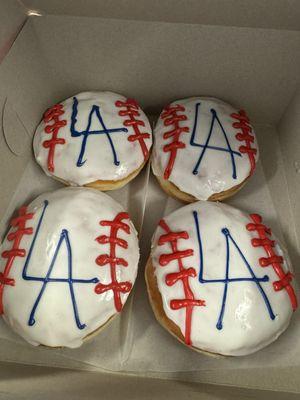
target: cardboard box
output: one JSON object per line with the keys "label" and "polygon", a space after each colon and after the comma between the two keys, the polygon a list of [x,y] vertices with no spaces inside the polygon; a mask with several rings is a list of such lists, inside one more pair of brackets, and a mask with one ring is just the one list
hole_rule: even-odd
{"label": "cardboard box", "polygon": [[[136,98],[150,116],[155,116],[165,104],[174,99],[195,95],[211,95],[246,108],[256,129],[262,157],[254,178],[230,203],[246,210],[262,212],[288,247],[299,282],[300,226],[300,144],[300,88],[299,84],[300,48],[300,7],[298,1],[220,0],[153,1],[139,0],[106,2],[101,0],[4,0],[0,5],[0,101],[1,108],[0,159],[1,188],[0,195],[0,233],[4,234],[9,217],[15,208],[43,191],[57,187],[57,183],[44,176],[32,158],[31,144],[32,136],[44,110],[55,102],[84,90],[111,90]],[[34,349],[0,325],[1,394],[3,398],[99,398],[187,398],[220,399],[249,397],[278,399],[299,397],[300,350],[299,317],[295,317],[291,327],[281,340],[256,355],[227,361],[207,359],[183,349],[157,325],[148,303],[143,278],[143,268],[148,254],[151,235],[160,215],[179,207],[178,203],[167,198],[159,189],[148,168],[130,186],[115,194],[129,208],[140,231],[142,247],[142,260],[135,292],[120,319],[112,325],[108,332],[78,351]],[[100,347],[107,340],[107,350]]]}

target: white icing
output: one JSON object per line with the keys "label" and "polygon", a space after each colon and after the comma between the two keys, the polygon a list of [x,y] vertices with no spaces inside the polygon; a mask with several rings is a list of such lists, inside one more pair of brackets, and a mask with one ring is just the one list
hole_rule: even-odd
{"label": "white icing", "polygon": [[[179,111],[177,115],[187,115],[187,120],[178,122],[180,127],[189,127],[189,132],[180,134],[179,140],[187,146],[182,149],[178,149],[174,166],[170,176],[168,180],[177,186],[180,190],[192,195],[200,200],[206,200],[215,193],[219,193],[229,189],[241,183],[249,176],[251,168],[248,155],[244,153],[239,156],[234,156],[236,166],[237,176],[236,180],[232,177],[233,173],[232,163],[230,154],[231,153],[207,148],[200,165],[198,174],[194,176],[193,171],[203,149],[202,147],[191,146],[190,141],[194,125],[196,103],[201,103],[198,114],[198,120],[195,138],[196,143],[204,145],[208,136],[212,120],[211,108],[215,109],[227,135],[231,147],[233,151],[239,152],[239,147],[246,144],[245,142],[237,140],[235,135],[242,130],[231,127],[233,122],[238,122],[229,115],[239,112],[230,105],[220,100],[206,97],[195,97],[174,101],[171,106],[179,104],[185,107],[185,112]],[[164,152],[163,147],[167,144],[172,142],[173,138],[164,139],[163,134],[173,129],[174,125],[164,126],[164,120],[159,116],[154,132],[155,140],[152,157],[152,166],[154,174],[162,178],[170,156],[170,152]],[[216,122],[208,145],[217,147],[228,148],[220,126]],[[258,149],[256,138],[250,147]],[[258,161],[258,151],[254,158]],[[251,135],[255,136],[253,129]]]}
{"label": "white icing", "polygon": [[[55,169],[53,173],[48,172],[47,163],[49,150],[43,147],[43,142],[50,139],[53,135],[45,133],[45,126],[53,124],[53,121],[46,124],[42,120],[36,131],[33,143],[34,153],[37,161],[47,175],[53,175],[66,181],[73,185],[82,185],[99,180],[120,180],[125,178],[140,167],[145,160],[138,140],[130,142],[128,136],[135,134],[132,126],[124,126],[124,121],[128,120],[129,116],[119,116],[119,111],[126,110],[126,107],[116,107],[115,102],[119,100],[125,102],[126,98],[121,95],[110,92],[83,92],[62,102],[64,113],[60,118],[66,120],[67,124],[59,129],[58,136],[67,142],[63,145],[58,144],[55,148],[54,165]],[[87,129],[89,115],[94,105],[99,106],[103,121],[107,129],[127,128],[128,132],[117,132],[110,135],[114,145],[120,164],[115,165],[109,140],[105,134],[92,134],[88,137],[84,159],[86,163],[78,168],[76,164],[80,153],[83,136],[72,137],[70,128],[73,102],[73,97],[78,98],[78,112],[76,126],[76,130],[81,132]],[[150,133],[150,138],[144,139],[148,151],[152,144],[151,127],[147,118],[143,111],[139,108],[139,116],[135,117],[146,125],[139,127],[141,132]],[[92,118],[91,130],[103,130],[95,114]]]}
{"label": "white icing", "polygon": [[[107,284],[111,282],[110,265],[98,266],[95,261],[100,254],[109,254],[111,245],[98,243],[95,239],[101,235],[109,235],[111,228],[99,225],[101,220],[113,220],[119,212],[123,211],[122,207],[107,195],[92,189],[80,188],[66,188],[41,195],[28,206],[27,212],[34,212],[34,217],[26,222],[26,227],[33,227],[33,235],[23,235],[19,248],[26,249],[26,257],[15,257],[8,277],[15,279],[15,286],[5,285],[3,297],[4,311],[4,319],[12,328],[26,340],[34,345],[77,347],[81,345],[84,338],[107,322],[116,312],[112,289],[101,294],[96,294],[94,290],[96,283],[73,283],[74,292],[76,300],[80,322],[86,324],[85,329],[79,329],[76,325],[68,283],[62,282],[49,282],[36,310],[35,317],[36,323],[32,326],[28,325],[30,313],[42,286],[42,282],[23,280],[22,272],[26,258],[44,206],[44,199],[49,201],[27,270],[27,275],[45,277],[47,273],[61,234],[62,229],[67,229],[72,250],[73,272],[73,278],[82,279],[98,278],[100,283]],[[133,285],[136,277],[139,257],[139,248],[136,230],[130,220],[124,220],[130,227],[130,235],[120,229],[117,236],[127,241],[128,249],[116,245],[116,256],[124,258],[128,263],[128,267],[116,266],[117,281],[130,281]],[[51,274],[51,278],[68,278],[68,260],[66,244],[62,243]],[[4,239],[0,252],[11,249],[13,242]],[[0,271],[4,270],[6,259],[0,257]],[[121,293],[122,305],[126,300],[129,293]],[[11,232],[16,229],[12,227]]]}
{"label": "white icing", "polygon": [[[251,232],[246,229],[246,225],[251,222],[250,217],[237,209],[224,204],[200,201],[184,207],[164,218],[172,231],[188,231],[189,239],[178,239],[178,250],[193,249],[194,255],[182,259],[184,268],[193,267],[196,271],[196,277],[189,277],[189,283],[195,299],[204,299],[207,306],[197,306],[193,308],[191,330],[191,344],[197,348],[211,352],[235,356],[250,354],[262,348],[275,340],[287,327],[293,312],[287,290],[274,291],[272,283],[279,279],[271,266],[262,268],[259,264],[259,257],[267,257],[263,247],[253,247],[250,240],[259,236],[256,231]],[[196,228],[192,212],[197,210],[203,249],[203,278],[208,280],[217,279],[225,279],[226,257],[226,239],[220,230],[227,228],[241,250],[256,276],[260,278],[265,275],[269,275],[269,281],[260,283],[268,298],[276,318],[272,320],[269,315],[266,305],[263,298],[254,282],[236,282],[228,283],[227,298],[223,320],[223,328],[219,330],[216,326],[221,308],[225,283],[199,283],[200,259]],[[159,265],[159,257],[163,254],[172,253],[170,242],[158,246],[158,238],[166,232],[159,226],[153,236],[152,251],[152,260],[159,290],[162,296],[164,312],[177,325],[185,336],[185,309],[174,310],[170,308],[170,300],[185,298],[182,280],[177,281],[173,286],[167,286],[165,282],[166,274],[178,272],[179,268],[177,260],[173,260],[166,266]],[[229,278],[251,277],[249,272],[240,255],[231,242],[229,242],[230,255]],[[291,269],[290,262],[285,250],[278,243],[274,249],[277,254],[286,257],[282,268],[286,271]],[[292,285],[296,287],[293,279]]]}

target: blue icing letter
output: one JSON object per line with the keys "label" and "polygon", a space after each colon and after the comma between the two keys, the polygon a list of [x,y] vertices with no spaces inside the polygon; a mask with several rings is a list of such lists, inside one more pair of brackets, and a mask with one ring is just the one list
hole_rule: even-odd
{"label": "blue icing letter", "polygon": [[[96,283],[100,281],[96,278],[86,279],[74,279],[72,275],[72,251],[68,231],[64,229],[61,232],[59,240],[46,275],[45,277],[32,276],[27,274],[28,267],[32,254],[42,223],[46,209],[48,205],[47,199],[44,203],[44,207],[38,223],[37,228],[30,247],[22,272],[22,276],[23,280],[41,282],[42,286],[40,291],[35,301],[29,316],[28,325],[32,326],[36,323],[35,316],[36,311],[49,282],[50,283],[63,283],[68,284],[71,298],[74,316],[76,324],[79,329],[83,329],[87,326],[80,322],[79,314],[75,295],[73,285],[75,283],[80,283],[84,284],[91,283]],[[51,274],[61,247],[64,243],[66,247],[68,258],[67,262],[68,268],[68,278],[51,278]]]}
{"label": "blue icing letter", "polygon": [[[266,275],[260,278],[255,275],[250,265],[236,242],[231,235],[229,230],[224,227],[221,231],[225,238],[226,244],[225,279],[204,279],[204,263],[203,252],[198,215],[196,211],[193,211],[193,213],[199,248],[200,265],[199,270],[199,282],[203,284],[220,283],[224,284],[224,288],[221,305],[221,308],[216,326],[219,331],[223,328],[223,319],[225,311],[228,288],[228,284],[236,282],[253,282],[256,286],[264,301],[269,315],[273,321],[275,318],[271,305],[267,296],[261,285],[261,282],[268,282],[270,278]],[[229,278],[230,260],[230,243],[232,244],[239,254],[251,277]]]}
{"label": "blue icing letter", "polygon": [[[237,178],[236,165],[234,156],[240,156],[241,158],[241,153],[232,150],[227,135],[223,126],[217,114],[216,110],[212,109],[210,110],[212,115],[211,122],[208,135],[205,144],[200,144],[195,142],[195,138],[197,129],[198,121],[199,108],[201,103],[196,103],[195,110],[195,115],[193,128],[190,141],[190,145],[202,148],[202,150],[198,160],[194,168],[193,172],[194,176],[198,174],[200,165],[203,158],[207,149],[220,151],[229,153],[231,158],[232,166],[232,178],[235,179]],[[210,146],[209,144],[214,128],[216,122],[221,129],[225,140],[228,148],[219,147],[215,146]]]}
{"label": "blue icing letter", "polygon": [[[93,105],[89,114],[86,130],[80,132],[76,130],[76,126],[78,111],[78,101],[76,97],[73,97],[73,102],[71,120],[71,124],[70,129],[72,137],[78,137],[83,136],[80,153],[76,164],[78,168],[79,167],[83,166],[86,161],[86,158],[83,162],[87,141],[89,135],[106,135],[110,145],[112,151],[114,164],[117,166],[120,164],[117,155],[110,133],[127,133],[129,129],[122,127],[120,128],[108,129],[104,123],[103,119],[101,115],[100,107],[96,105]],[[101,126],[102,130],[90,130],[93,116],[94,114]]]}

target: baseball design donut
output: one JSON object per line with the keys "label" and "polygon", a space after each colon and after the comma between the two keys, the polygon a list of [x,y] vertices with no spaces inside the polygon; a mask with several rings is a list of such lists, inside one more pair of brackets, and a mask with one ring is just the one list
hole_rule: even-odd
{"label": "baseball design donut", "polygon": [[89,186],[102,190],[112,190],[123,186],[138,174],[148,159],[152,141],[151,128],[148,119],[135,100],[126,98],[121,95],[110,92],[85,92],[74,96],[52,107],[46,111],[41,122],[36,131],[33,144],[36,159],[46,174],[50,175],[68,184],[76,186]]}
{"label": "baseball design donut", "polygon": [[85,338],[105,325],[116,313],[120,312],[135,282],[139,258],[139,250],[137,234],[129,216],[120,205],[108,196],[96,190],[85,188],[66,188],[41,195],[28,206],[20,209],[17,216],[11,220],[10,229],[1,247],[0,270],[0,312],[8,325],[32,345],[45,345],[51,347],[79,347]]}
{"label": "baseball design donut", "polygon": [[258,149],[254,131],[244,110],[238,111],[228,104],[220,100],[206,97],[194,97],[173,102],[163,110],[158,120],[154,131],[155,141],[152,158],[152,169],[163,189],[169,194],[174,197],[187,202],[192,202],[198,200],[222,200],[233,195],[254,172],[258,156]]}
{"label": "baseball design donut", "polygon": [[180,209],[161,220],[153,238],[151,256],[146,267],[146,277],[150,301],[158,321],[182,342],[197,350],[226,355],[238,356],[250,354],[264,347],[275,340],[288,326],[292,315],[297,307],[297,295],[289,258],[282,246],[274,238],[270,230],[263,222],[262,218],[257,214],[248,215],[235,208],[219,203],[200,201]]}

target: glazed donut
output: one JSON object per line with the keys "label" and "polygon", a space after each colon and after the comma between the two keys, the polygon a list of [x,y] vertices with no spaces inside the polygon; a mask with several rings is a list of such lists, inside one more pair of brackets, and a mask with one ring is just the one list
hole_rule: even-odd
{"label": "glazed donut", "polygon": [[271,234],[271,230],[265,225],[258,214],[247,215],[239,210],[224,204],[200,201],[181,208],[160,221],[152,241],[152,251],[146,269],[146,279],[150,301],[157,319],[167,330],[183,343],[198,351],[231,356],[241,356],[253,353],[273,342],[288,326],[293,312],[297,307],[297,294],[290,263],[287,253]]}
{"label": "glazed donut", "polygon": [[50,347],[79,347],[87,337],[106,325],[122,308],[135,282],[139,258],[139,249],[136,231],[128,215],[119,204],[105,194],[93,189],[83,188],[64,188],[59,190],[39,196],[27,207],[22,207],[10,223],[10,229],[1,247],[0,268],[0,312],[8,325],[28,342],[34,345],[44,345]]}
{"label": "glazed donut", "polygon": [[244,110],[238,111],[230,105],[218,99],[206,97],[194,97],[176,101],[167,106],[161,113],[154,130],[155,140],[152,157],[152,169],[163,189],[170,195],[182,201],[189,202],[200,200],[223,200],[235,194],[253,173],[258,159],[258,149],[254,131]]}
{"label": "glazed donut", "polygon": [[41,122],[36,130],[33,143],[35,158],[46,174],[51,176],[68,185],[77,186],[88,186],[100,190],[112,190],[120,188],[134,178],[141,170],[147,161],[152,143],[151,128],[148,119],[135,100],[126,98],[121,95],[110,92],[85,92],[74,96],[52,107],[46,111]]}

